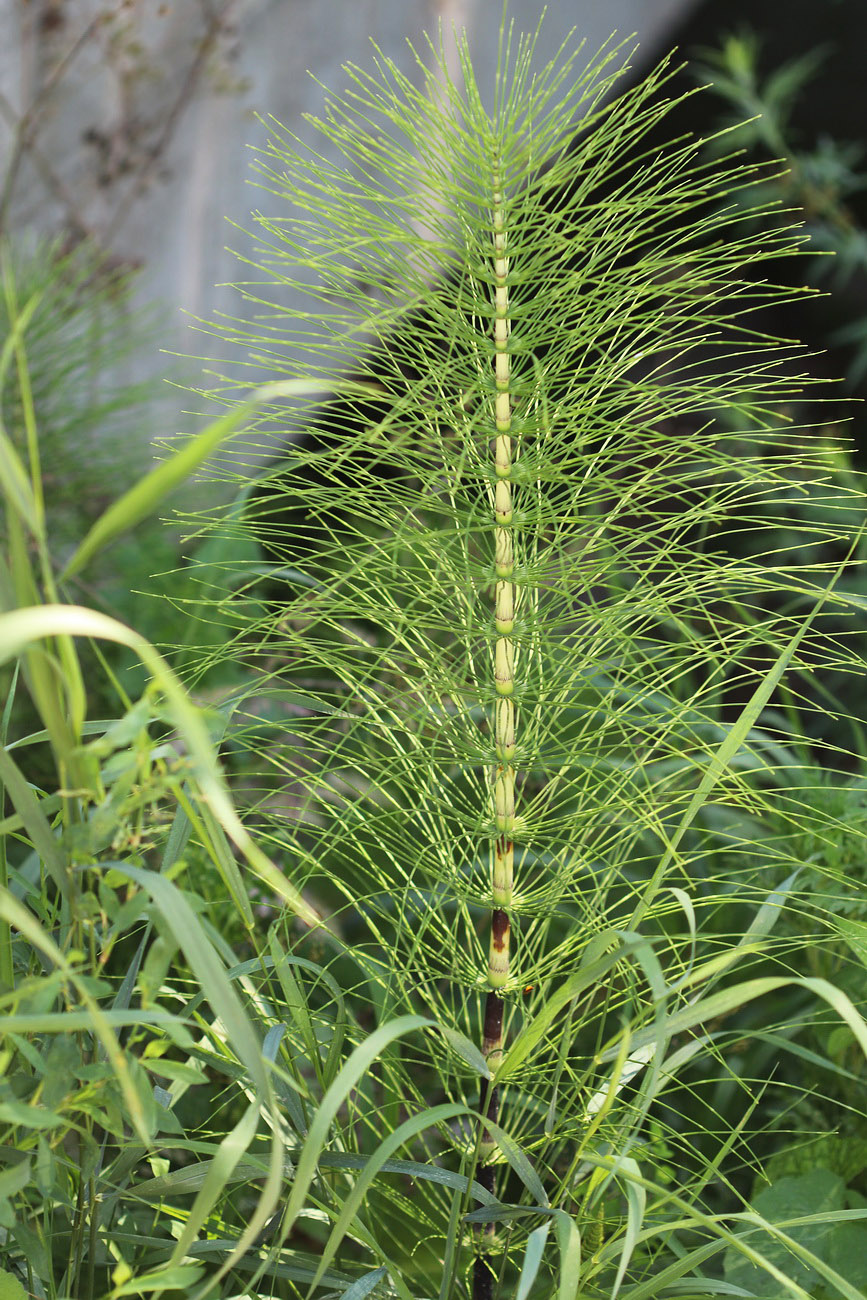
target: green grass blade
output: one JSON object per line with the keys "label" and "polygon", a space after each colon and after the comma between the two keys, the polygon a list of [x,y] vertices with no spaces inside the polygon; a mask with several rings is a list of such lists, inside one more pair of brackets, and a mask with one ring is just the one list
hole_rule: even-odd
{"label": "green grass blade", "polygon": [[406,1121],[384,1140],[370,1157],[350,1193],[346,1198],[323,1250],[321,1263],[311,1286],[309,1294],[319,1285],[322,1275],[330,1264],[362,1203],[368,1189],[393,1153],[419,1133],[430,1127],[468,1113],[468,1108],[458,1104],[444,1104],[430,1109]]}
{"label": "green grass blade", "polygon": [[[431,1183],[462,1194],[467,1193],[484,1207],[498,1206],[496,1199],[476,1182],[468,1183],[466,1177],[456,1172],[410,1160],[390,1159],[383,1164],[381,1171]],[[136,1196],[145,1201],[158,1200],[166,1196],[188,1194],[199,1190],[206,1176],[210,1161],[204,1160],[197,1164],[174,1170],[167,1174],[137,1183]],[[318,1164],[323,1168],[361,1172],[366,1168],[370,1157],[336,1152],[322,1152]],[[233,1174],[234,1179],[244,1181],[265,1176],[267,1172],[267,1161],[251,1159],[240,1161]],[[300,1155],[300,1151],[289,1151],[287,1158],[296,1161]]]}
{"label": "green grass blade", "polygon": [[257,1100],[252,1103],[232,1130],[220,1141],[216,1155],[210,1162],[200,1189],[188,1213],[167,1266],[178,1264],[189,1253],[189,1249],[205,1226],[209,1216],[244,1154],[256,1136],[261,1112],[261,1103]]}
{"label": "green grass blade", "polygon": [[41,538],[43,534],[42,519],[25,468],[1,421],[0,422],[0,488],[7,502],[34,537]]}
{"label": "green grass blade", "polygon": [[358,1279],[342,1293],[341,1300],[363,1300],[388,1276],[387,1269],[382,1266],[367,1273]]}
{"label": "green grass blade", "polygon": [[303,1205],[320,1157],[336,1114],[350,1092],[386,1047],[397,1038],[416,1029],[434,1025],[430,1019],[416,1015],[405,1015],[379,1028],[353,1051],[323,1098],[312,1121],[309,1134],[299,1157],[292,1188],[281,1228],[281,1237],[288,1235]]}
{"label": "green grass blade", "polygon": [[202,1265],[188,1263],[161,1268],[129,1279],[112,1288],[111,1300],[117,1297],[143,1295],[173,1290],[187,1291],[200,1280],[206,1271]]}
{"label": "green grass blade", "polygon": [[543,1256],[544,1249],[551,1226],[550,1222],[546,1222],[530,1232],[527,1239],[518,1285],[515,1295],[515,1300],[527,1300],[536,1280]]}
{"label": "green grass blade", "polygon": [[[0,351],[0,384],[4,381],[14,356],[25,334],[35,312],[44,295],[42,291],[36,290],[20,310],[16,311],[11,319],[11,326]],[[5,275],[6,268],[4,265],[2,269]]]}
{"label": "green grass blade", "polygon": [[581,1283],[581,1240],[579,1231],[574,1219],[563,1210],[555,1209],[551,1211],[554,1221],[558,1242],[560,1261],[559,1286],[557,1300],[577,1300]]}
{"label": "green grass blade", "polygon": [[62,583],[82,570],[93,557],[118,537],[154,513],[164,498],[185,482],[256,409],[255,403],[249,402],[236,408],[212,423],[179,451],[155,468],[111,505],[92,526],[66,565],[60,577]]}
{"label": "green grass blade", "polygon": [[165,461],[156,467],[108,508],[90,529],[63,570],[61,582],[76,574],[100,551],[116,538],[153,514],[164,498],[189,479],[256,410],[260,403],[273,401],[277,398],[302,396],[323,391],[325,384],[296,380],[268,385],[254,391],[250,399],[211,423],[208,427]]}
{"label": "green grass blade", "polygon": [[43,811],[40,801],[6,749],[0,747],[0,778],[33,845],[52,880],[64,897],[69,893],[68,865],[64,854]]}
{"label": "green grass blade", "polygon": [[622,1186],[627,1202],[627,1220],[617,1272],[611,1291],[611,1300],[615,1300],[620,1291],[629,1262],[634,1252],[644,1220],[647,1196],[645,1187],[637,1180],[641,1178],[641,1171],[636,1161],[630,1157],[622,1156],[617,1159],[617,1172],[615,1176]]}
{"label": "green grass blade", "polygon": [[507,1077],[519,1068],[545,1036],[557,1014],[574,998],[597,983],[615,966],[633,952],[637,946],[646,946],[646,940],[624,942],[612,936],[611,942],[616,945],[615,950],[599,958],[572,976],[549,995],[542,1010],[525,1025],[506,1053],[496,1075],[498,1082]]}
{"label": "green grass blade", "polygon": [[0,915],[67,977],[85,1007],[91,1030],[100,1043],[117,1078],[127,1107],[130,1121],[139,1139],[147,1150],[151,1147],[153,1136],[124,1052],[112,1029],[110,1020],[89,991],[85,982],[63,953],[26,908],[6,890],[0,890]]}
{"label": "green grass blade", "polygon": [[183,893],[165,876],[118,862],[113,868],[130,878],[150,895],[179,948],[184,952],[192,971],[212,1010],[224,1028],[227,1042],[243,1066],[258,1095],[264,1100],[270,1093],[270,1080],[263,1062],[261,1044],[241,1001],[199,920]]}
{"label": "green grass blade", "polygon": [[[847,1024],[867,1057],[867,1023],[845,993],[825,979],[809,977],[763,977],[742,982],[669,1014],[666,1021],[666,1032],[672,1037],[702,1024],[724,1017],[748,1003],[784,987],[799,986],[808,989],[831,1006]],[[655,1031],[651,1029],[636,1032],[631,1045],[632,1050],[648,1046],[656,1040]],[[605,1049],[609,1054],[613,1049]]]}
{"label": "green grass blade", "polygon": [[186,742],[194,775],[221,824],[266,884],[310,926],[320,926],[321,918],[289,883],[254,842],[240,820],[229,796],[201,712],[191,701],[172,670],[163,658],[145,638],[106,615],[74,605],[46,605],[0,615],[0,663],[18,655],[32,642],[53,636],[80,636],[117,642],[134,651],[152,674],[155,686],[164,693],[171,718]]}

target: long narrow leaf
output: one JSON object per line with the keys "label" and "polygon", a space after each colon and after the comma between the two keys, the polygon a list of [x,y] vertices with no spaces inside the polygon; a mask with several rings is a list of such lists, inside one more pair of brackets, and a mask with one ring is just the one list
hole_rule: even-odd
{"label": "long narrow leaf", "polygon": [[220,417],[168,459],[155,468],[110,506],[91,528],[65,567],[60,580],[64,581],[79,572],[96,554],[119,536],[153,514],[165,497],[189,479],[254,412],[261,403],[285,397],[296,397],[324,391],[330,386],[320,382],[289,380],[264,386],[256,390],[249,400]]}
{"label": "long narrow leaf", "polygon": [[292,1188],[281,1228],[281,1234],[286,1237],[302,1208],[335,1115],[359,1080],[389,1043],[409,1032],[433,1024],[428,1018],[415,1015],[406,1015],[380,1027],[353,1051],[323,1098],[312,1121],[309,1134],[299,1157]]}

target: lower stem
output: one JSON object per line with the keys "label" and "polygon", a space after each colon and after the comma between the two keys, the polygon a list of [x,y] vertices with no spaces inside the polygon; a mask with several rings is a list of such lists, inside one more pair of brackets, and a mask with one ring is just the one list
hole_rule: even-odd
{"label": "lower stem", "polygon": [[[493,1074],[502,1055],[502,1032],[504,1005],[503,998],[492,989],[486,996],[483,1037],[483,1054]],[[497,1124],[499,1116],[499,1091],[492,1079],[485,1079],[482,1083],[480,1109],[487,1120]],[[483,1162],[483,1172],[493,1174],[492,1167],[487,1162],[497,1146],[491,1130],[487,1129],[483,1131],[480,1147],[481,1158]]]}
{"label": "lower stem", "polygon": [[[482,1050],[493,1076],[502,1052],[502,1032],[504,1005],[502,997],[493,989],[486,994]],[[494,1235],[494,1224],[486,1224],[481,1230],[480,1252],[476,1257],[474,1271],[473,1300],[488,1300],[491,1296],[492,1274],[489,1262],[490,1248]],[[496,1141],[490,1129],[483,1127],[479,1144],[479,1167],[476,1172],[476,1179],[484,1189],[493,1195],[495,1186],[495,1172],[491,1159],[496,1149]],[[497,1123],[499,1118],[499,1090],[493,1078],[482,1080],[479,1110],[490,1123]]]}
{"label": "lower stem", "polygon": [[[476,1257],[473,1276],[473,1300],[493,1300],[493,1286],[494,1276],[486,1255],[481,1255]],[[493,1192],[493,1178],[491,1178],[491,1187],[485,1189]],[[481,1185],[486,1186],[480,1176],[479,1181]]]}

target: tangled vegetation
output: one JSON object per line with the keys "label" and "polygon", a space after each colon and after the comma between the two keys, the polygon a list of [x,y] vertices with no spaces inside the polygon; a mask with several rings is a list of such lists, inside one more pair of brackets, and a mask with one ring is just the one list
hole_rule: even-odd
{"label": "tangled vegetation", "polygon": [[[230,375],[215,395],[227,411],[58,549],[44,486],[36,321],[45,286],[23,292],[21,270],[6,254],[0,482],[6,507],[0,581],[4,705],[0,722],[0,1004],[4,1013],[0,1116],[0,1297],[79,1300],[137,1295],[431,1300],[770,1297],[859,1300],[867,1287],[864,826],[867,810],[859,697],[863,493],[841,424],[811,422],[815,380],[805,350],[770,329],[775,309],[809,293],[768,282],[805,253],[798,218],[779,215],[780,168],[736,153],[737,133],[658,144],[672,108],[670,62],[622,91],[626,48],[612,43],[587,62],[577,45],[536,71],[533,42],[504,29],[492,104],[478,87],[465,42],[456,83],[436,46],[418,87],[382,53],[310,125],[340,156],[271,125],[258,173],[276,211],[261,215],[245,293],[259,319],[215,325],[271,383],[250,394]],[[162,587],[167,612],[160,646],[85,600],[87,574],[178,485],[214,456],[234,500],[188,521],[198,546]],[[256,478],[275,426],[295,429],[290,452]],[[309,294],[308,313],[281,305],[285,285]]]}

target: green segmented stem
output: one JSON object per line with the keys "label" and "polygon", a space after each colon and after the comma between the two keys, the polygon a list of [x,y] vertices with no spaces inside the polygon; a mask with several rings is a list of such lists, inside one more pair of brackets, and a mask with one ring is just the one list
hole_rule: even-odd
{"label": "green segmented stem", "polygon": [[515,706],[512,698],[515,684],[513,632],[515,613],[512,459],[511,358],[508,350],[510,330],[508,277],[509,261],[506,250],[505,215],[498,177],[495,172],[493,214],[495,307],[494,335],[496,396],[495,401],[495,468],[497,479],[494,491],[495,561],[496,566],[494,676],[497,699],[494,711],[496,765],[493,793],[494,814],[497,834],[492,849],[492,896],[493,908],[488,978],[492,990],[502,988],[509,976],[509,925],[506,911],[511,905],[514,849],[512,841],[515,819]]}
{"label": "green segmented stem", "polygon": [[[515,748],[516,716],[513,695],[515,683],[514,627],[515,609],[512,467],[512,423],[510,333],[507,244],[503,198],[495,159],[493,206],[494,335],[495,355],[495,482],[493,496],[496,577],[494,618],[496,635],[492,667],[497,698],[494,709],[495,766],[491,799],[496,832],[491,849],[492,908],[482,1051],[493,1078],[482,1086],[481,1111],[494,1123],[499,1118],[499,1093],[494,1077],[503,1057],[503,989],[510,976],[510,917],[513,884],[515,807]],[[494,1231],[492,1224],[483,1235],[482,1250],[475,1263],[474,1300],[485,1300],[491,1294],[492,1272],[486,1257],[484,1237],[489,1243]],[[486,1127],[481,1133],[479,1181],[493,1193],[494,1180],[493,1159],[497,1144]]]}

